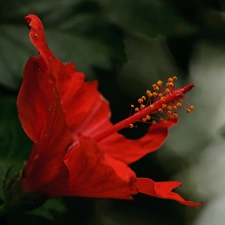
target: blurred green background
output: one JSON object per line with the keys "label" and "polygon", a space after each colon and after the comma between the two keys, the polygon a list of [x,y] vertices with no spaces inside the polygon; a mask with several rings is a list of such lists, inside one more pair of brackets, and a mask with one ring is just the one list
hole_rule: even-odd
{"label": "blurred green background", "polygon": [[[158,181],[175,179],[183,182],[183,186],[178,190],[185,198],[197,201],[205,201],[205,205],[199,208],[190,208],[172,201],[157,199],[142,195],[136,196],[134,201],[109,200],[103,199],[98,200],[74,197],[49,200],[44,206],[31,212],[22,213],[16,213],[2,219],[0,224],[62,224],[66,223],[96,225],[190,225],[203,225],[224,224],[225,198],[225,106],[224,102],[225,90],[225,3],[221,0],[191,0],[187,1],[171,0],[47,0],[9,0],[0,2],[0,181],[2,186],[3,177],[9,165],[20,166],[28,157],[32,144],[23,132],[17,117],[15,102],[22,79],[23,68],[28,58],[37,54],[28,37],[28,30],[23,16],[32,13],[40,17],[44,25],[48,44],[56,56],[64,62],[73,61],[79,71],[85,72],[88,80],[99,79],[99,89],[110,102],[112,113],[112,122],[117,122],[129,115],[130,105],[159,79],[166,81],[168,77],[176,75],[178,78],[177,87],[190,83],[195,83],[196,87],[188,96],[196,108],[189,116],[180,111],[180,123],[171,130],[169,138],[160,150],[145,157],[131,166],[139,176],[146,176]],[[135,139],[144,135],[147,129],[147,124],[140,124],[137,129],[120,131],[127,137]]]}

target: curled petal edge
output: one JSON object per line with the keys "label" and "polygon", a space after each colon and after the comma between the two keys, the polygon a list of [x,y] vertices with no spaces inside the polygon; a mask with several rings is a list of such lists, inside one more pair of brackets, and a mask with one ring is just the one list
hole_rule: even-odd
{"label": "curled petal edge", "polygon": [[179,194],[172,191],[173,189],[178,187],[182,185],[182,183],[180,182],[175,181],[161,182],[155,182],[152,180],[148,178],[137,178],[136,185],[138,189],[139,193],[141,193],[155,197],[166,199],[174,200],[180,203],[185,205],[194,207],[196,206],[200,206],[204,204],[203,202],[197,203],[195,203],[191,201],[187,201],[182,198]]}

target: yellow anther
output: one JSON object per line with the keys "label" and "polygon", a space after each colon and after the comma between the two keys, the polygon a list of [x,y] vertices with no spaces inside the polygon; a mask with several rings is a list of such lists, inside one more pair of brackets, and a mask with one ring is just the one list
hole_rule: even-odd
{"label": "yellow anther", "polygon": [[194,106],[192,105],[191,104],[189,108],[191,109],[189,110],[194,110]]}
{"label": "yellow anther", "polygon": [[[167,118],[173,120],[177,118],[178,118],[178,114],[176,112],[178,109],[183,108],[188,113],[190,113],[192,109],[193,110],[194,110],[194,106],[189,104],[189,102],[184,99],[184,95],[187,91],[193,87],[193,85],[186,86],[185,88],[181,89],[180,88],[181,93],[174,88],[175,82],[178,78],[175,76],[169,78],[165,88],[163,87],[163,83],[160,79],[154,84],[152,85],[153,89],[152,93],[150,90],[146,90],[146,96],[142,96],[137,100],[140,106],[136,107],[132,104],[131,105],[131,109],[130,115],[133,111],[134,114],[139,112],[140,111],[144,113],[142,114],[145,114],[145,108],[150,107],[149,111],[149,115],[141,115],[143,116],[141,120],[138,120],[144,122],[151,121],[152,124],[157,124],[158,121],[162,121],[166,123]],[[152,113],[158,113],[159,116],[160,117],[152,121],[151,115],[150,114]],[[136,127],[132,124],[128,126],[132,127],[130,128]],[[160,115],[166,115],[166,118]],[[188,108],[184,106],[187,104]],[[174,99],[174,101],[171,100]],[[146,111],[148,111],[147,108]],[[184,89],[186,88],[187,90]]]}
{"label": "yellow anther", "polygon": [[175,76],[173,76],[173,81],[176,81],[177,79],[177,77]]}
{"label": "yellow anther", "polygon": [[150,90],[148,90],[147,89],[146,94],[148,97],[152,97],[152,94]]}
{"label": "yellow anther", "polygon": [[166,104],[162,104],[162,109],[164,109],[168,106]]}
{"label": "yellow anther", "polygon": [[190,114],[189,113],[192,111],[190,109],[186,109],[186,113]]}
{"label": "yellow anther", "polygon": [[170,89],[168,88],[166,88],[165,91],[166,93],[170,93]]}
{"label": "yellow anther", "polygon": [[173,87],[174,86],[173,82],[168,82],[167,85],[167,87]]}
{"label": "yellow anther", "polygon": [[159,99],[164,102],[165,101],[165,97],[164,96]]}
{"label": "yellow anther", "polygon": [[161,93],[159,93],[158,96],[160,98],[164,95]]}
{"label": "yellow anther", "polygon": [[162,83],[164,83],[160,80],[158,80],[157,84],[158,86],[162,86]]}
{"label": "yellow anther", "polygon": [[143,105],[142,103],[140,106],[140,109],[144,109],[145,107],[144,103]]}
{"label": "yellow anther", "polygon": [[173,113],[173,117],[174,119],[178,118],[178,114],[177,113]]}
{"label": "yellow anther", "polygon": [[154,86],[154,91],[159,91],[159,87],[157,85],[155,88]]}
{"label": "yellow anther", "polygon": [[162,107],[161,109],[160,107],[158,110],[159,113],[162,113],[163,111]]}
{"label": "yellow anther", "polygon": [[147,115],[146,118],[148,120],[152,119],[151,118],[151,116]]}
{"label": "yellow anther", "polygon": [[152,109],[154,109],[154,105],[152,103],[149,107]]}
{"label": "yellow anther", "polygon": [[177,118],[178,116],[178,114],[176,113],[172,113],[169,117],[169,119],[173,120]]}
{"label": "yellow anther", "polygon": [[[166,82],[166,87],[160,79],[154,84],[152,86],[154,91],[146,90],[146,95],[139,98],[138,99],[139,106],[137,107],[132,103],[131,106],[130,114],[136,114],[134,117],[138,116],[136,121],[150,123],[153,125],[157,124],[159,121],[163,123],[167,123],[167,120],[174,120],[178,118],[177,110],[182,108],[188,113],[194,110],[194,106],[189,104],[189,100],[184,97],[185,93],[191,89],[195,85],[190,84],[181,89],[176,90],[174,87],[178,77],[174,76],[169,78],[167,84]],[[155,113],[159,116],[154,119],[150,115]],[[132,128],[137,127],[134,125],[129,123],[129,127]],[[150,107],[148,111],[147,107]],[[147,116],[146,113],[150,113]]]}

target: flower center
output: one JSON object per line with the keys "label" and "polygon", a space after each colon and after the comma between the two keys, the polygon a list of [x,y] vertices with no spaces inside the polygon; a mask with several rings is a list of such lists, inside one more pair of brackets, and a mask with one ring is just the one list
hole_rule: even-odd
{"label": "flower center", "polygon": [[[194,109],[194,106],[189,104],[186,98],[185,99],[185,94],[193,88],[195,84],[189,84],[184,87],[179,89],[175,89],[175,82],[178,78],[174,76],[173,78],[169,78],[166,84],[166,88],[163,87],[163,83],[160,79],[156,84],[152,84],[154,92],[147,90],[146,95],[138,99],[139,107],[135,107],[132,103],[131,108],[131,114],[133,110],[135,112],[124,120],[120,122],[97,134],[93,139],[98,142],[102,140],[112,134],[124,128],[128,127],[133,128],[135,122],[148,122],[153,125],[157,124],[158,121],[166,123],[167,120],[172,120],[178,118],[177,109],[184,108],[188,114]],[[157,118],[153,117],[152,118],[152,114],[156,115]],[[184,102],[188,107],[188,108],[183,105]]]}

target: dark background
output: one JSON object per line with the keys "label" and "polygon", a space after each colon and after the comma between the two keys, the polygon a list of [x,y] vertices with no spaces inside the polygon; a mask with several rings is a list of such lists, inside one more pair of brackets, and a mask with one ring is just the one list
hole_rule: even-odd
{"label": "dark background", "polygon": [[[88,80],[99,79],[99,89],[110,102],[112,113],[112,122],[116,123],[129,115],[130,103],[136,103],[137,99],[159,79],[166,81],[168,77],[176,75],[178,78],[177,87],[193,82],[197,86],[188,96],[197,109],[189,115],[181,112],[179,125],[171,129],[170,137],[159,151],[145,157],[131,166],[139,176],[146,176],[158,181],[175,179],[183,182],[183,187],[177,191],[187,198],[197,202],[206,201],[205,205],[199,208],[190,208],[168,200],[163,200],[141,195],[136,196],[134,201],[109,200],[103,199],[98,200],[75,197],[67,198],[53,199],[39,209],[26,213],[16,213],[5,218],[1,223],[12,224],[63,224],[70,223],[74,224],[107,225],[157,225],[184,225],[191,224],[202,225],[223,224],[225,200],[222,200],[225,193],[225,171],[224,136],[225,120],[223,103],[224,99],[225,69],[225,3],[221,0],[192,0],[186,1],[170,0],[40,0],[9,0],[0,2],[0,172],[1,184],[7,167],[13,164],[21,166],[22,162],[27,159],[31,148],[31,143],[23,132],[18,120],[15,102],[22,79],[23,68],[28,58],[32,55],[37,55],[28,37],[28,30],[23,16],[32,13],[40,17],[44,25],[48,44],[56,56],[64,62],[73,61],[79,71],[85,72]],[[120,131],[129,138],[138,138],[145,134],[148,124],[139,124],[137,129]]]}

